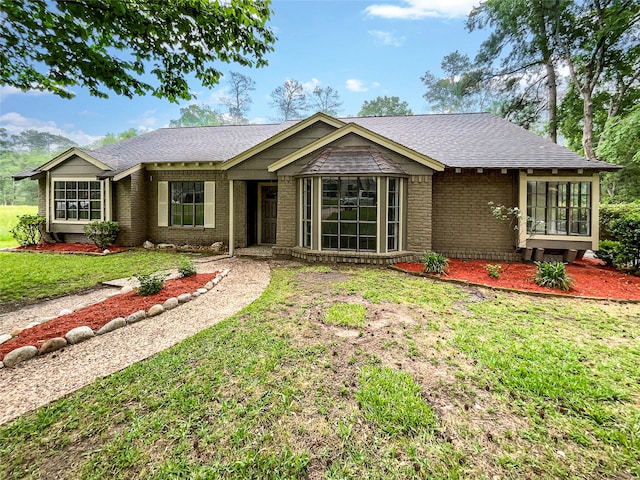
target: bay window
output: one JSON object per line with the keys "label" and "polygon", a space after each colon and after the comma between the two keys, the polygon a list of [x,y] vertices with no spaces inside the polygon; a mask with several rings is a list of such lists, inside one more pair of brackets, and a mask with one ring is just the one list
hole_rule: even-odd
{"label": "bay window", "polygon": [[555,235],[586,236],[591,235],[592,185],[591,181],[527,181],[527,233],[532,234]]}
{"label": "bay window", "polygon": [[93,221],[102,219],[102,187],[100,181],[93,181],[85,180],[79,181],[76,180],[72,181],[53,181],[54,197],[54,220],[81,221]]}

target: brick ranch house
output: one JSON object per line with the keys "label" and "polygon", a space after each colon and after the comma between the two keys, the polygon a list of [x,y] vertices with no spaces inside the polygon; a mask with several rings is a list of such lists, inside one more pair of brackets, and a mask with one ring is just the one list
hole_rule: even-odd
{"label": "brick ranch house", "polygon": [[[516,249],[534,249],[534,256],[552,250],[579,252],[598,247],[599,172],[616,169],[614,165],[587,159],[500,118],[487,113],[382,117],[335,118],[319,113],[300,121],[272,124],[161,129],[94,150],[72,148],[38,168],[15,176],[39,181],[39,213],[46,217],[46,231],[65,241],[87,241],[82,232],[83,225],[93,220],[114,220],[121,224],[117,244],[137,247],[144,242],[204,245],[223,240],[232,255],[237,248],[259,244],[272,246],[273,253],[311,260],[386,263],[419,258],[429,249],[451,257],[514,260]],[[528,216],[521,218],[519,231],[492,216],[488,202],[518,208]]]}

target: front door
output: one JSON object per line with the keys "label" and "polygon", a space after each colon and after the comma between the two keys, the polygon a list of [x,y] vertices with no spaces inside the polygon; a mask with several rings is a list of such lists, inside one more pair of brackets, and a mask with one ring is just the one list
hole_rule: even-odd
{"label": "front door", "polygon": [[277,185],[261,185],[260,188],[261,211],[260,216],[261,224],[259,241],[263,244],[276,244],[277,218]]}

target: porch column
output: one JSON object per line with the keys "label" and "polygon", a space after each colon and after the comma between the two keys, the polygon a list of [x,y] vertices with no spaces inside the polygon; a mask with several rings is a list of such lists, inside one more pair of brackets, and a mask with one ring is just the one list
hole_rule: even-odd
{"label": "porch column", "polygon": [[234,240],[235,236],[234,213],[234,180],[229,180],[229,239],[228,252],[231,257],[234,253],[234,246],[235,242]]}

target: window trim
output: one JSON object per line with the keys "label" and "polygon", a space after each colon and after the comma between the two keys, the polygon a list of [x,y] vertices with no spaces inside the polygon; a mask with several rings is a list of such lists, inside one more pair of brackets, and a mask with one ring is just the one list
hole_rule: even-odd
{"label": "window trim", "polygon": [[[47,216],[49,220],[47,227],[49,230],[49,225],[57,224],[64,225],[84,225],[96,221],[110,220],[110,209],[107,208],[108,194],[108,187],[109,183],[108,179],[98,179],[95,177],[61,177],[49,176],[47,183],[47,191],[46,195],[47,201]],[[96,219],[68,219],[56,218],[55,182],[95,182],[99,183],[100,201],[100,217]]]}
{"label": "window trim", "polygon": [[[326,175],[304,176],[298,178],[298,186],[297,245],[302,248],[307,248],[312,251],[331,252],[338,252],[346,254],[380,254],[401,252],[405,247],[405,229],[404,224],[406,212],[405,207],[406,178],[401,176],[387,175],[338,175],[337,178],[353,177],[368,177],[376,180],[377,203],[376,222],[376,251],[366,251],[326,249],[322,247],[322,188],[324,178],[334,178],[336,175]],[[392,251],[388,250],[388,186],[391,178],[398,180],[398,248]],[[311,246],[304,246],[303,217],[304,202],[303,197],[305,182],[311,182]]]}
{"label": "window trim", "polygon": [[[599,241],[599,215],[600,193],[600,177],[598,173],[590,175],[530,175],[525,172],[520,172],[519,179],[519,198],[518,207],[520,211],[526,213],[519,219],[518,230],[518,248],[526,248],[528,240],[549,240],[567,242],[591,242],[593,249],[597,249]],[[527,231],[527,220],[526,216],[527,208],[527,182],[591,182],[591,230],[590,235],[550,234],[535,233],[530,235]]]}

